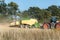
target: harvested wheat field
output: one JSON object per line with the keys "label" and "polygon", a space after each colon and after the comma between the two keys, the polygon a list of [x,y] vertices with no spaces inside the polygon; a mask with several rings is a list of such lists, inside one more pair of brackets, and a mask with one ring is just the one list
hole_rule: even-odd
{"label": "harvested wheat field", "polygon": [[11,28],[7,26],[9,25],[4,24],[6,25],[0,24],[0,40],[60,40],[60,31],[59,30],[47,29],[34,29],[36,28],[32,29],[31,27],[31,29],[27,29],[26,27],[26,29],[22,28]]}

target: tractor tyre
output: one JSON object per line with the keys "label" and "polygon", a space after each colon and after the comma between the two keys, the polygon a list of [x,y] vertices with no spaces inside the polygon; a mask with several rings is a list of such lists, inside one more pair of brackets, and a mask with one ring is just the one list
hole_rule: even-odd
{"label": "tractor tyre", "polygon": [[51,28],[49,23],[44,23],[43,25],[43,29],[50,29]]}
{"label": "tractor tyre", "polygon": [[56,29],[60,29],[60,23],[56,23],[55,27]]}

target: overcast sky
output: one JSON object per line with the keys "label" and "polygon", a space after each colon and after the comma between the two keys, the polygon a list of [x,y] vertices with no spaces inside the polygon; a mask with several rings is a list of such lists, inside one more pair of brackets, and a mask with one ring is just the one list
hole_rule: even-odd
{"label": "overcast sky", "polygon": [[27,10],[30,6],[33,7],[33,6],[41,8],[41,9],[46,8],[49,6],[54,5],[60,6],[60,0],[5,0],[6,3],[8,3],[12,1],[17,3],[19,6],[20,11],[22,11]]}

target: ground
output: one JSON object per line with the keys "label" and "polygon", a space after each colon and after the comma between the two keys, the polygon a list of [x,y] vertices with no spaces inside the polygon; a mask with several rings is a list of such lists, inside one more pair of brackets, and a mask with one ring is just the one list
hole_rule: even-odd
{"label": "ground", "polygon": [[[0,29],[6,29],[15,28],[15,27],[9,27],[9,23],[0,23]],[[19,27],[16,27],[16,29],[17,28]]]}

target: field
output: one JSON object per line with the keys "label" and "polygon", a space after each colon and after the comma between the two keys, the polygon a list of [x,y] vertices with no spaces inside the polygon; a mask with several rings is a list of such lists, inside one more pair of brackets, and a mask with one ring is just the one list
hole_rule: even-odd
{"label": "field", "polygon": [[8,27],[8,24],[0,24],[0,40],[60,40],[60,30],[50,29],[42,29],[32,28],[34,29],[30,28],[32,29],[26,28],[27,29],[23,28],[18,28],[14,27],[16,28],[12,27],[13,28]]}

